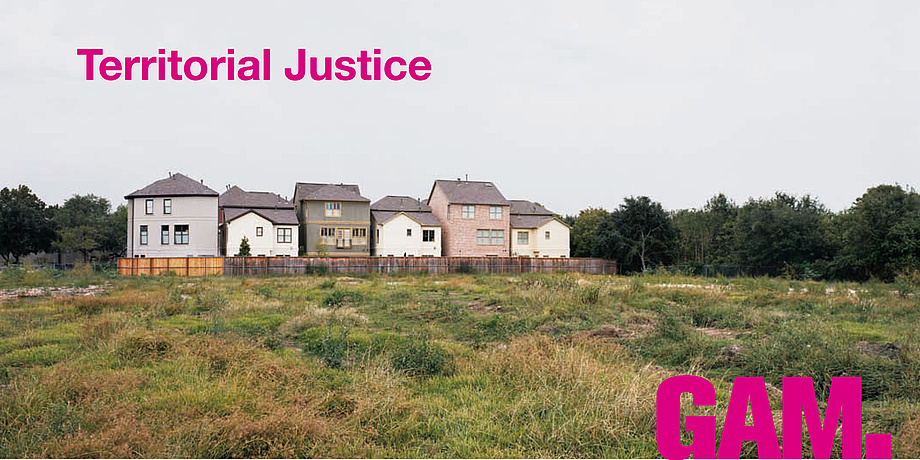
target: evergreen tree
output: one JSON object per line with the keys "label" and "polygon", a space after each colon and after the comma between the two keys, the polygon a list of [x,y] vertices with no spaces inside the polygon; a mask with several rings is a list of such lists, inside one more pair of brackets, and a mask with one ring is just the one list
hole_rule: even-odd
{"label": "evergreen tree", "polygon": [[244,236],[241,241],[239,248],[239,252],[235,256],[251,256],[251,249],[250,244],[248,238]]}

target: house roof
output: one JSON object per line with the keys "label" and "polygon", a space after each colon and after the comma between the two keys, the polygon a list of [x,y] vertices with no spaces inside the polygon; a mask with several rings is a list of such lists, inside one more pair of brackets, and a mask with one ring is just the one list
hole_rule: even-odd
{"label": "house roof", "polygon": [[555,214],[539,204],[525,200],[510,200],[511,204],[510,213],[512,215],[529,215],[550,216],[554,216]]}
{"label": "house roof", "polygon": [[218,206],[222,207],[251,208],[289,208],[293,209],[293,203],[283,198],[278,194],[270,192],[246,191],[236,185],[219,195]]}
{"label": "house roof", "polygon": [[388,211],[372,210],[371,213],[372,217],[377,224],[384,223],[390,220],[398,215],[403,214],[423,226],[434,227],[440,227],[441,225],[440,221],[430,212],[406,211]]}
{"label": "house roof", "polygon": [[348,184],[334,184],[300,183],[298,182],[295,187],[294,197],[294,201],[297,202],[304,200],[328,200],[343,201],[370,202],[370,200],[360,195],[360,191],[358,185]]}
{"label": "house roof", "polygon": [[506,199],[492,182],[468,181],[436,180],[432,188],[432,193],[434,188],[439,186],[447,198],[449,203],[466,204],[474,204],[493,205],[510,206],[510,202]]}
{"label": "house roof", "polygon": [[175,173],[166,178],[154,182],[125,196],[125,199],[129,199],[143,197],[167,197],[190,196],[212,196],[217,197],[218,193],[200,182],[179,173]]}
{"label": "house roof", "polygon": [[510,228],[526,228],[533,229],[538,228],[551,221],[557,218],[551,215],[550,215],[510,215]]}
{"label": "house roof", "polygon": [[298,221],[293,208],[274,209],[260,208],[224,208],[223,222],[230,222],[251,212],[262,217],[276,225],[297,225]]}
{"label": "house roof", "polygon": [[408,211],[431,212],[431,208],[417,199],[406,196],[395,196],[389,195],[373,203],[370,207],[371,210],[388,211]]}

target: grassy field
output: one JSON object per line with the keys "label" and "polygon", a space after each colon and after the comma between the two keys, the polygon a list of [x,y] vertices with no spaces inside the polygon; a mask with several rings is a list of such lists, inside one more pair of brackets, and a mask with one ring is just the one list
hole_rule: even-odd
{"label": "grassy field", "polygon": [[[823,283],[765,279],[703,279],[664,275],[625,277],[571,275],[303,276],[201,278],[123,278],[80,270],[62,275],[43,271],[7,270],[0,279],[0,457],[656,457],[654,392],[664,378],[690,372],[714,381],[720,405],[695,413],[724,415],[733,376],[762,376],[779,388],[781,376],[811,376],[825,400],[831,376],[861,376],[864,382],[864,432],[893,432],[895,457],[920,457],[920,334],[916,326],[920,315],[913,285]],[[779,390],[771,389],[771,405],[779,421]]]}

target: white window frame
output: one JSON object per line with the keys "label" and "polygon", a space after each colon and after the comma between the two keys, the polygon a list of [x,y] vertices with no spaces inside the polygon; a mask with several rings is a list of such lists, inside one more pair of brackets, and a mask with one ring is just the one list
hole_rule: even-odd
{"label": "white window frame", "polygon": [[491,220],[501,220],[503,216],[502,206],[490,206],[489,211],[489,215]]}
{"label": "white window frame", "polygon": [[367,228],[360,227],[362,228],[354,228],[350,231],[352,231],[352,240],[351,242],[352,246],[358,246],[367,244]]}
{"label": "white window frame", "polygon": [[325,202],[325,217],[341,217],[342,215],[341,202]]}
{"label": "white window frame", "polygon": [[491,229],[491,245],[504,245],[504,229]]}
{"label": "white window frame", "polygon": [[475,205],[461,205],[461,218],[466,219],[475,219]]}
{"label": "white window frame", "polygon": [[477,229],[476,234],[476,241],[478,245],[486,245],[490,244],[490,229]]}

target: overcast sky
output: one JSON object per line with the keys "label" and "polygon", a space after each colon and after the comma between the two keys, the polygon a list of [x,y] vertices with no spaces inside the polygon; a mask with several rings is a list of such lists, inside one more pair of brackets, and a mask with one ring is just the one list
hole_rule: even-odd
{"label": "overcast sky", "polygon": [[[669,209],[699,207],[712,195],[722,191],[739,202],[780,191],[815,195],[832,210],[843,210],[868,187],[883,183],[917,184],[920,171],[920,2],[914,1],[479,1],[284,1],[158,2],[2,0],[0,8],[0,187],[26,184],[49,204],[60,203],[73,194],[95,193],[120,204],[125,195],[173,172],[182,172],[222,192],[227,184],[291,196],[295,182],[355,182],[372,201],[389,194],[427,197],[434,178],[492,180],[507,198],[537,200],[558,213],[573,213],[589,206],[616,207],[626,195],[649,195]],[[107,56],[155,56],[158,48],[175,49],[185,56],[223,56],[231,46],[239,57],[272,49],[272,81],[84,81],[84,59],[76,55],[76,48],[103,48]],[[384,56],[429,57],[433,70],[428,81],[287,81],[281,71],[294,63],[298,47],[313,56],[356,56],[361,49],[382,48]]]}

